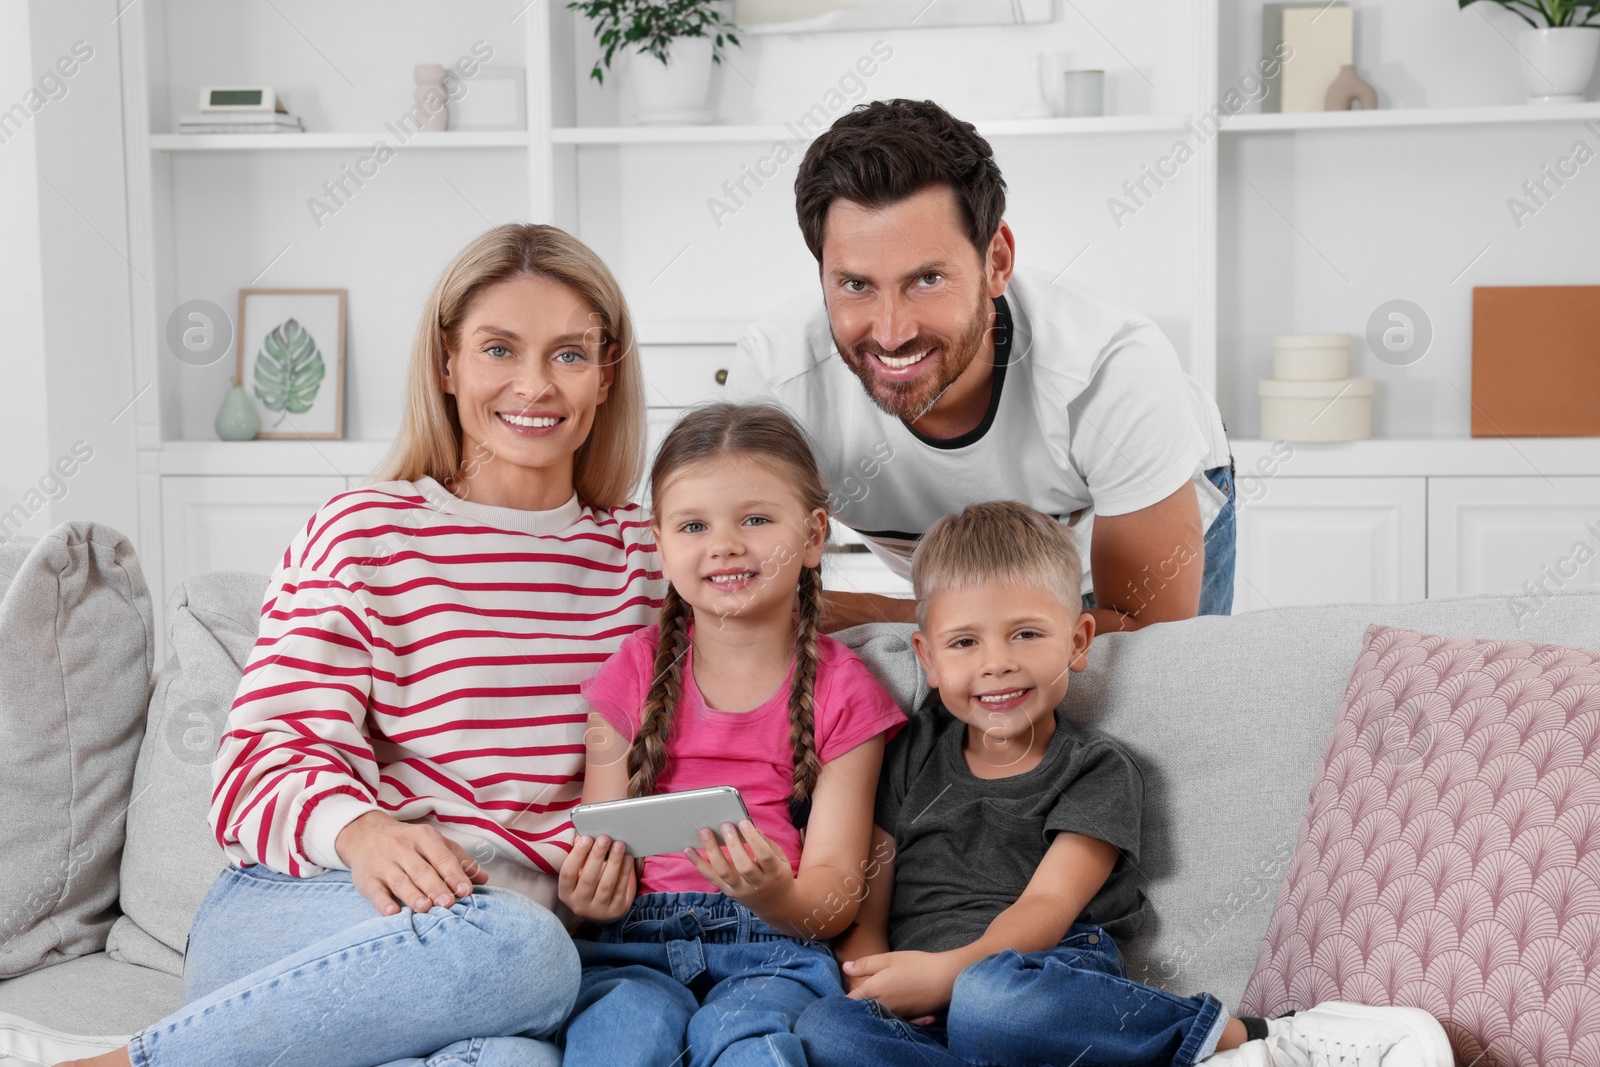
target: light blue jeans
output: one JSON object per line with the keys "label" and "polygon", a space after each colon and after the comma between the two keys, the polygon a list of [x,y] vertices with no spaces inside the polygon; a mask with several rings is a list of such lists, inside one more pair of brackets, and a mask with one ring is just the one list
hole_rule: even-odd
{"label": "light blue jeans", "polygon": [[804,1052],[791,1029],[802,1011],[825,996],[843,996],[838,967],[827,944],[790,937],[762,920],[742,904],[717,892],[642,893],[622,918],[601,927],[596,940],[577,942],[584,966],[580,996],[563,1036],[568,1067],[806,1067]]}
{"label": "light blue jeans", "polygon": [[300,880],[258,866],[223,870],[195,914],[186,955],[184,1007],[131,1038],[128,1049],[133,1067],[215,1067],[221,1063],[303,1067],[559,1067],[560,1054],[550,1040],[573,1006],[581,976],[577,950],[557,917],[515,891],[483,885],[451,907],[381,916],[342,870]]}

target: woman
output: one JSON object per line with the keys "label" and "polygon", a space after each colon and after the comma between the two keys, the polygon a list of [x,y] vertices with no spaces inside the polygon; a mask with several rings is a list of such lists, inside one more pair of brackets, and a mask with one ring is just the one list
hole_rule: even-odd
{"label": "woman", "polygon": [[581,787],[586,709],[578,689],[628,634],[653,621],[665,589],[645,514],[628,500],[644,461],[644,397],[639,359],[624,298],[613,277],[589,248],[554,227],[505,225],[480,236],[452,261],[433,288],[414,343],[401,430],[380,483],[332,498],[293,540],[269,586],[259,634],[217,756],[211,822],[230,861],[195,915],[186,959],[185,1007],[134,1036],[126,1048],[79,1063],[175,1067],[229,1063],[366,1067],[379,1064],[502,1067],[560,1063],[548,1039],[570,1011],[580,978],[576,950],[551,909]]}

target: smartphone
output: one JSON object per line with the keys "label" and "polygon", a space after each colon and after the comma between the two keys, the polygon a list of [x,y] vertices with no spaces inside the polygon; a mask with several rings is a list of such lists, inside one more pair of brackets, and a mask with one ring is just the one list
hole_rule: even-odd
{"label": "smartphone", "polygon": [[699,830],[709,827],[721,841],[720,827],[725,823],[737,825],[749,816],[738,790],[730,785],[582,805],[572,809],[571,818],[577,833],[591,837],[605,836],[624,842],[628,856],[641,857],[680,852],[689,847],[704,847]]}

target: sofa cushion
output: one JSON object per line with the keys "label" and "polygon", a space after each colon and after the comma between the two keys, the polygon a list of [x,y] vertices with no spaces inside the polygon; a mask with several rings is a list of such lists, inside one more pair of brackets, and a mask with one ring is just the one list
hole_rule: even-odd
{"label": "sofa cushion", "polygon": [[190,578],[173,594],[165,613],[168,657],[158,676],[133,783],[137,802],[128,810],[127,845],[122,860],[121,916],[111,931],[107,947],[111,958],[181,976],[188,931],[194,912],[226,860],[208,824],[212,761],[254,641],[266,586],[264,576],[219,571]]}
{"label": "sofa cushion", "polygon": [[[0,983],[0,1015],[20,1017],[35,1026],[81,1037],[113,1039],[130,1035],[178,1009],[182,1003],[182,984],[179,978],[112,960],[106,953],[97,953]],[[30,1027],[0,1023],[0,1050],[20,1046]]]}
{"label": "sofa cushion", "polygon": [[1290,872],[1280,891],[1244,1002],[1250,1013],[1274,1015],[1330,999],[1423,1007],[1443,1022],[1459,1063],[1488,1060],[1511,1067],[1600,1062],[1600,652],[1525,642],[1448,638],[1374,625],[1355,664],[1305,812]]}
{"label": "sofa cushion", "polygon": [[[1543,600],[1531,615],[1510,597],[1480,596],[1395,605],[1337,605],[1266,610],[1229,617],[1206,617],[1093,638],[1087,672],[1072,676],[1064,707],[1074,720],[1105,730],[1124,744],[1145,772],[1146,797],[1140,871],[1151,908],[1144,932],[1121,947],[1130,977],[1178,994],[1208,991],[1230,1007],[1237,1005],[1256,962],[1257,949],[1294,848],[1296,832],[1348,678],[1372,621],[1460,636],[1522,639],[1600,648],[1600,594],[1562,593]],[[911,708],[927,692],[909,645],[910,625],[872,624],[834,635],[858,651],[898,700],[909,694]]]}
{"label": "sofa cushion", "polygon": [[35,541],[12,540],[0,545],[0,733],[6,744],[0,784],[0,979],[25,974],[33,969],[101,951],[117,912],[118,878],[135,756],[142,736],[154,652],[150,597],[131,543],[113,528],[89,522],[68,522]]}

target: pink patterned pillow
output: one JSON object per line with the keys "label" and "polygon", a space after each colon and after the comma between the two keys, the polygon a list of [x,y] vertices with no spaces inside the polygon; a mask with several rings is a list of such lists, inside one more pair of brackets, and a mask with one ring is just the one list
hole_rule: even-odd
{"label": "pink patterned pillow", "polygon": [[1271,1016],[1329,999],[1423,1007],[1443,1022],[1459,1062],[1488,1067],[1600,1066],[1600,652],[1521,642],[1446,638],[1373,624],[1353,670],[1243,1004],[1244,1012]]}

